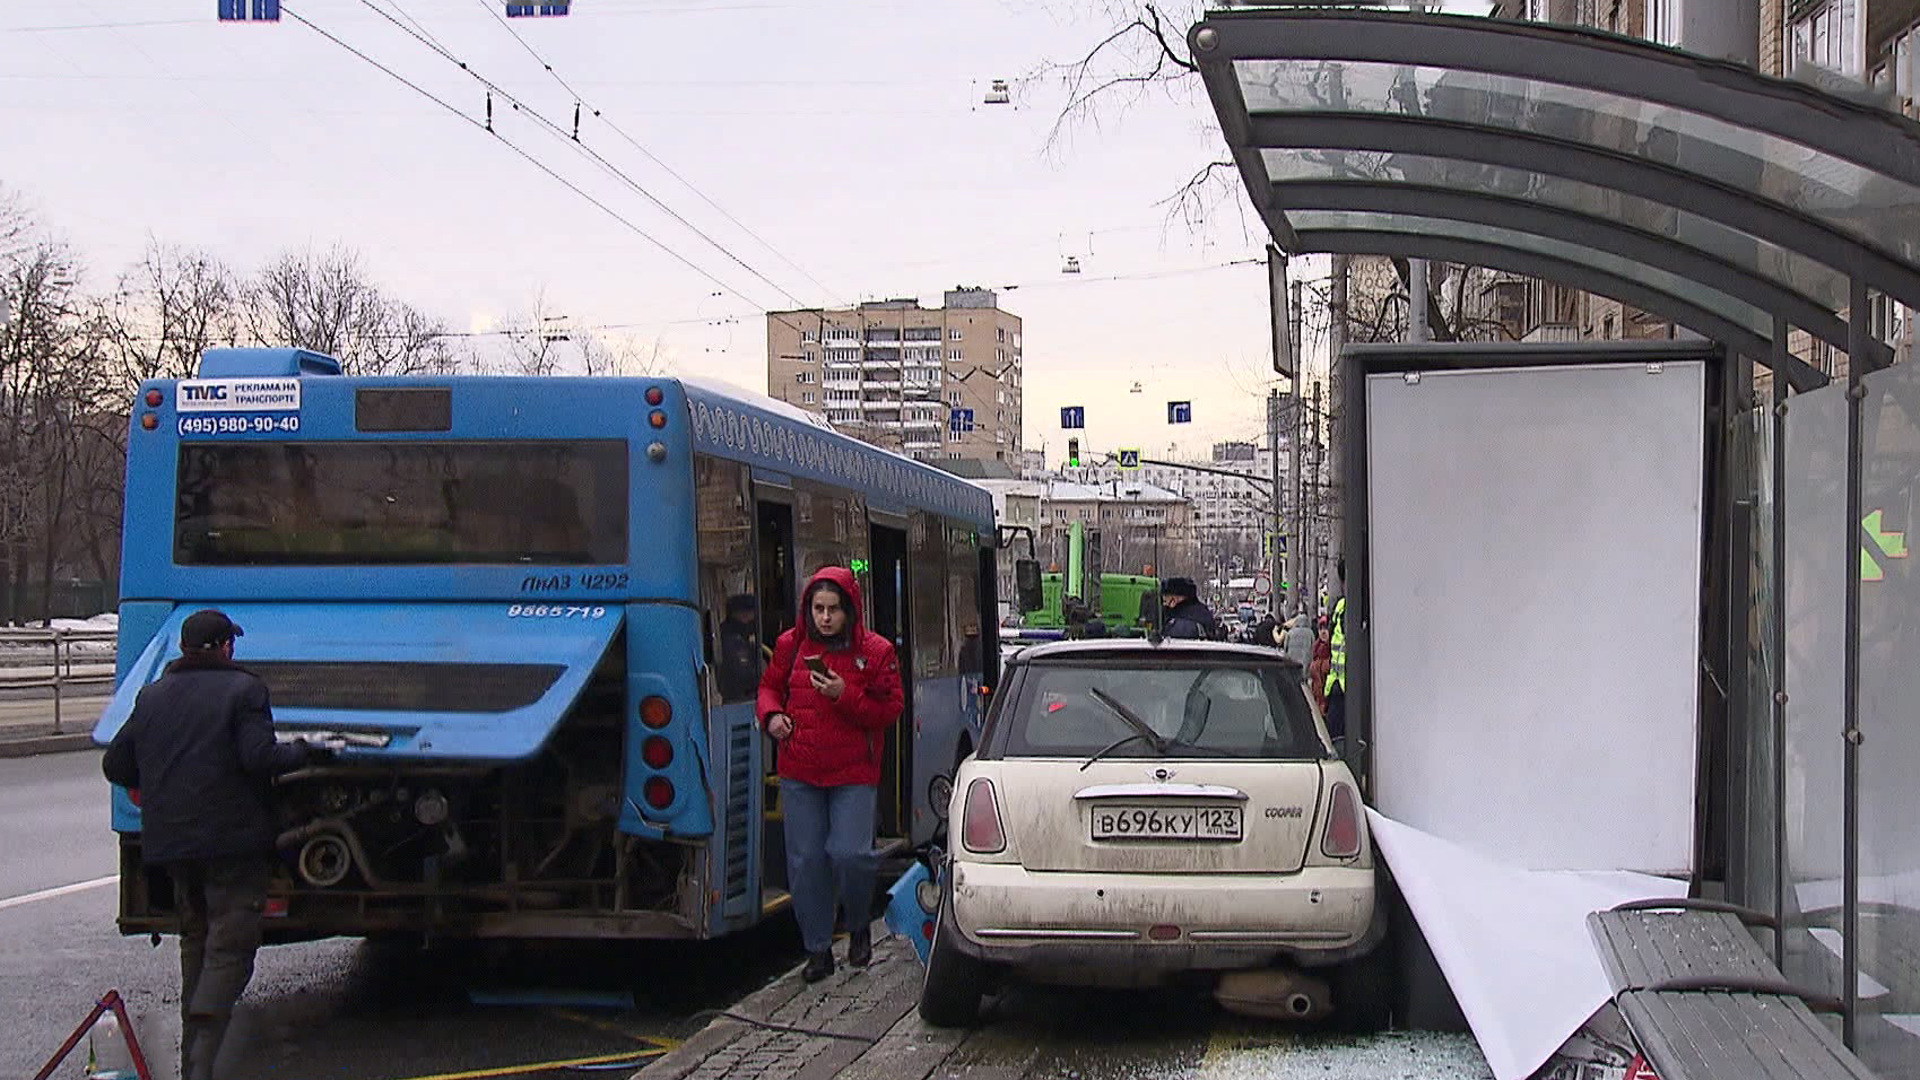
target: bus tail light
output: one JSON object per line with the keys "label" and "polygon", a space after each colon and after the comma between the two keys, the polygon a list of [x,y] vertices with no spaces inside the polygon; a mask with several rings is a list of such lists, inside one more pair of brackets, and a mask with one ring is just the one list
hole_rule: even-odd
{"label": "bus tail light", "polygon": [[1328,816],[1323,835],[1322,853],[1331,858],[1354,858],[1361,853],[1361,815],[1358,796],[1350,785],[1337,782],[1332,789]]}
{"label": "bus tail light", "polygon": [[983,777],[973,779],[968,787],[963,810],[962,843],[967,850],[979,854],[991,854],[1003,851],[1006,845],[995,794],[991,781]]}
{"label": "bus tail light", "polygon": [[158,425],[158,418],[156,414],[150,412],[146,412],[141,415],[140,422],[143,430],[152,431],[157,429]]}
{"label": "bus tail light", "polygon": [[674,755],[671,743],[663,736],[655,735],[647,738],[642,744],[641,755],[643,762],[649,767],[657,770],[664,769],[671,764]]}
{"label": "bus tail light", "polygon": [[656,729],[665,727],[672,720],[672,708],[670,702],[664,697],[656,695],[644,698],[640,705],[640,718],[645,726]]}
{"label": "bus tail light", "polygon": [[655,409],[651,411],[648,418],[650,426],[656,429],[660,429],[665,427],[667,423],[667,414],[662,410]]}
{"label": "bus tail light", "polygon": [[144,398],[146,405],[151,408],[158,408],[163,402],[164,398],[162,392],[157,389],[150,389],[145,392]]}
{"label": "bus tail light", "polygon": [[664,399],[664,394],[661,388],[657,386],[647,388],[645,392],[645,400],[649,406],[658,406],[662,404]]}
{"label": "bus tail light", "polygon": [[656,776],[647,780],[643,788],[643,796],[648,805],[655,810],[664,810],[672,804],[675,796],[675,790],[671,782],[665,778]]}

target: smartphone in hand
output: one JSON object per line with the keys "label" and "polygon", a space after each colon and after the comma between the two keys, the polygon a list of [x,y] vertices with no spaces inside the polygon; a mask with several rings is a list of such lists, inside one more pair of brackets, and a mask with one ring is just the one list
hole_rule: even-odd
{"label": "smartphone in hand", "polygon": [[810,671],[824,679],[831,679],[832,675],[823,658],[818,656],[804,657],[803,662]]}

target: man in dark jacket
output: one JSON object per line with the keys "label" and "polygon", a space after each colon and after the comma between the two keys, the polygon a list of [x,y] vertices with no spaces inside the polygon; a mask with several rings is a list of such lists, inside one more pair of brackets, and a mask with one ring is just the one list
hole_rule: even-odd
{"label": "man in dark jacket", "polygon": [[1212,611],[1197,598],[1197,586],[1190,578],[1176,577],[1165,580],[1161,592],[1165,611],[1164,636],[1170,638],[1210,640],[1216,636],[1216,622]]}
{"label": "man in dark jacket", "polygon": [[129,718],[107,748],[102,767],[107,780],[136,792],[142,816],[143,862],[165,868],[173,882],[181,928],[182,1080],[209,1080],[234,1006],[252,975],[273,853],[274,829],[269,801],[271,778],[331,753],[303,742],[280,744],[275,741],[266,685],[232,660],[234,640],[243,631],[223,613],[209,609],[188,615],[181,628],[182,657],[170,664],[162,678],[141,690]]}

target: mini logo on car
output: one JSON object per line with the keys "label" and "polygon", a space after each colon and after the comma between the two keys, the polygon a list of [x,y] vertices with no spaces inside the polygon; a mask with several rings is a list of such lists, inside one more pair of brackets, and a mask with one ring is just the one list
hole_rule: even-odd
{"label": "mini logo on car", "polygon": [[1153,770],[1152,776],[1155,781],[1164,782],[1172,779],[1175,774],[1173,770],[1161,767]]}

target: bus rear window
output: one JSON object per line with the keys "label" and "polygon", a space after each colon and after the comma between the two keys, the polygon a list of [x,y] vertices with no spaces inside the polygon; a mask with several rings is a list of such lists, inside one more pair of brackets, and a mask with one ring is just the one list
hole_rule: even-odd
{"label": "bus rear window", "polygon": [[622,440],[589,441],[237,443],[189,443],[180,448],[175,527],[175,562],[181,565],[616,564],[628,562],[628,448]]}

